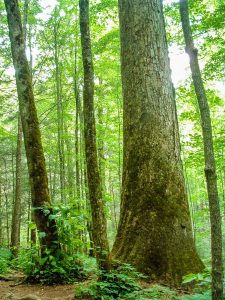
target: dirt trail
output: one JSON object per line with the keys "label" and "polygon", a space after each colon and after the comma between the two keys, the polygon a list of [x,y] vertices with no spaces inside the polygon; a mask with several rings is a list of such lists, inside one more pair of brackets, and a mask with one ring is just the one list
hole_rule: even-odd
{"label": "dirt trail", "polygon": [[24,297],[28,295],[31,295],[36,296],[40,298],[40,300],[62,300],[66,299],[71,300],[76,298],[73,297],[74,293],[74,286],[72,285],[67,285],[45,286],[38,285],[22,284],[14,286],[15,282],[15,281],[0,281],[0,300],[10,300],[19,299]]}

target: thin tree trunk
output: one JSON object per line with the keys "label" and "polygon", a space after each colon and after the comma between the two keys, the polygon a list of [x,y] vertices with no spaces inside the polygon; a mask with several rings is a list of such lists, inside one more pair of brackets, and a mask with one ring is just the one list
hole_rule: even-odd
{"label": "thin tree trunk", "polygon": [[15,191],[15,177],[14,162],[14,150],[12,145],[12,152],[11,159],[12,157],[11,161],[12,173],[12,196],[13,200],[12,204],[14,205]]}
{"label": "thin tree trunk", "polygon": [[52,201],[54,201],[56,193],[57,193],[57,173],[58,167],[57,169],[58,165],[58,158],[57,156],[54,162],[54,169],[53,173],[54,171],[53,179],[52,194]]}
{"label": "thin tree trunk", "polygon": [[116,206],[115,195],[113,184],[112,176],[109,170],[109,190],[112,197],[111,210],[112,221],[113,227],[115,230],[115,232],[117,232],[118,226],[116,210]]}
{"label": "thin tree trunk", "polygon": [[180,0],[180,14],[186,47],[186,51],[189,55],[190,59],[190,64],[195,91],[197,98],[200,112],[204,147],[205,169],[205,174],[207,186],[209,205],[211,228],[211,244],[212,266],[212,300],[222,300],[223,296],[223,277],[222,254],[222,240],[221,219],[218,193],[216,169],[213,145],[212,127],[211,124],[210,111],[207,98],[205,91],[198,60],[198,50],[195,48],[190,24],[189,15],[188,0]]}
{"label": "thin tree trunk", "polygon": [[189,201],[189,207],[191,214],[192,228],[193,236],[195,244],[196,244],[196,233],[194,217],[194,204],[192,200],[192,195],[190,186],[188,177],[186,168],[185,163],[184,161],[184,168],[185,180],[187,188]]}
{"label": "thin tree trunk", "polygon": [[27,219],[27,224],[28,222],[27,230],[27,246],[31,245],[30,244],[30,228],[29,224],[30,224],[31,206],[30,196],[29,194],[28,200],[28,204]]}
{"label": "thin tree trunk", "polygon": [[66,183],[66,187],[70,201],[74,199],[74,187],[75,183],[74,176],[75,175],[73,170],[74,168],[74,163],[72,159],[73,154],[72,149],[71,141],[69,137],[69,134],[68,129],[65,124],[64,132],[65,132],[66,139],[65,137],[66,155],[66,167],[67,173],[66,177],[67,179]]}
{"label": "thin tree trunk", "polygon": [[[21,121],[20,114],[18,111],[18,130],[17,139],[16,160],[16,186],[15,199],[13,207],[12,225],[11,232],[11,246],[13,255],[16,256],[18,255],[18,251],[20,244],[20,237],[21,215],[21,188],[22,166],[22,126]],[[24,40],[25,50],[26,48],[27,26],[28,12],[29,0],[25,0],[24,5],[23,26],[24,36]]]}
{"label": "thin tree trunk", "polygon": [[28,15],[28,11],[29,5],[30,0],[25,0],[24,2],[23,17],[23,29],[24,41],[25,47],[26,49],[26,45],[27,31]]}
{"label": "thin tree trunk", "polygon": [[53,192],[52,194],[53,188],[52,189],[53,183],[52,175],[53,173],[52,160],[50,154],[47,159],[48,161],[48,168],[49,184],[49,188],[50,198],[52,201],[53,197]]}
{"label": "thin tree trunk", "polygon": [[34,211],[31,206],[32,205],[31,200],[31,194],[29,191],[28,204],[28,216],[27,214],[28,219],[28,223],[27,236],[27,245],[31,246],[31,247],[36,245],[36,228],[30,228],[29,225],[31,221],[31,224],[35,223],[34,212]]}
{"label": "thin tree trunk", "polygon": [[57,111],[58,133],[58,153],[59,157],[60,177],[60,188],[61,202],[64,202],[65,196],[65,159],[64,154],[63,125],[63,106],[62,102],[61,85],[61,79],[60,70],[59,59],[58,38],[58,34],[59,22],[58,25],[55,21],[54,28],[54,52],[55,72],[56,94]]}
{"label": "thin tree trunk", "polygon": [[[222,188],[223,202],[222,200],[223,206],[222,213],[225,219],[225,192],[224,183],[225,177],[224,168],[221,168],[221,177],[220,175]],[[224,161],[224,158],[223,149],[222,147],[221,152],[222,161]]]}
{"label": "thin tree trunk", "polygon": [[3,212],[2,197],[2,183],[0,178],[0,247],[4,246],[3,245],[4,238],[3,237]]}
{"label": "thin tree trunk", "polygon": [[[78,81],[77,74],[78,70],[77,67],[78,63],[77,50],[77,38],[75,43],[74,64],[75,62],[74,71],[74,84],[75,104],[76,109],[75,124],[75,155],[76,163],[75,161],[76,173],[76,197],[78,200],[78,206],[81,199],[81,185],[80,172],[80,168],[81,156],[79,150],[81,151],[81,147],[79,147],[79,129],[80,121],[79,123],[80,118],[81,108],[79,91],[78,86]],[[80,131],[81,133],[81,129],[80,127]]]}
{"label": "thin tree trunk", "polygon": [[18,130],[17,139],[16,160],[16,182],[15,195],[15,199],[13,207],[12,223],[11,228],[11,244],[12,254],[17,257],[20,244],[20,236],[21,214],[21,188],[22,166],[22,129],[20,117],[20,113],[18,116]]}
{"label": "thin tree trunk", "polygon": [[[28,167],[32,199],[32,204],[34,208],[35,220],[39,232],[45,232],[44,236],[40,239],[42,255],[46,255],[44,250],[48,249],[52,253],[58,252],[59,247],[57,230],[55,220],[49,219],[49,215],[52,211],[48,188],[48,182],[44,155],[42,146],[41,137],[34,98],[30,71],[25,52],[25,47],[21,19],[18,2],[17,0],[4,0],[5,4],[7,15],[13,62],[15,70],[17,90],[19,101],[19,105],[23,131]],[[48,214],[45,209],[45,208],[48,208]]]}
{"label": "thin tree trunk", "polygon": [[[76,109],[75,124],[75,155],[76,185],[75,192],[76,196],[77,204],[78,211],[81,211],[83,205],[82,204],[82,198],[83,200],[82,191],[82,153],[82,148],[81,144],[84,139],[83,128],[81,125],[82,120],[81,115],[81,104],[79,91],[78,84],[78,65],[77,44],[77,39],[76,39],[75,43],[74,64],[75,62],[74,71],[74,85],[75,105]],[[79,231],[79,237],[82,241],[85,234],[85,231]],[[79,137],[79,133],[80,131],[80,135]],[[85,226],[85,222],[83,225]]]}
{"label": "thin tree trunk", "polygon": [[121,197],[121,165],[122,165],[121,162],[121,124],[122,126],[121,117],[121,106],[119,94],[118,88],[119,84],[118,79],[117,82],[117,92],[116,96],[117,100],[117,107],[118,125],[118,172],[119,190],[119,196]]}
{"label": "thin tree trunk", "polygon": [[91,208],[93,228],[93,239],[95,247],[97,261],[99,268],[105,271],[109,271],[110,269],[109,248],[107,236],[107,223],[104,211],[100,176],[97,155],[96,136],[96,132],[94,112],[94,74],[92,58],[90,34],[89,21],[89,0],[79,0],[80,14],[80,25],[81,37],[82,53],[84,73],[83,105],[84,111],[84,123],[85,145],[85,149],[87,168],[87,172],[90,202]]}
{"label": "thin tree trunk", "polygon": [[33,62],[32,47],[32,26],[33,25],[29,24],[28,40],[29,51],[30,53],[29,62],[30,70],[31,80],[32,82],[33,72]]}
{"label": "thin tree trunk", "polygon": [[8,192],[9,188],[8,177],[8,172],[6,159],[3,158],[5,172],[4,173],[4,179],[5,177],[3,188],[5,200],[5,204],[6,220],[6,229],[7,243],[7,247],[11,246],[10,245],[10,234],[9,217],[9,205]]}
{"label": "thin tree trunk", "polygon": [[[101,127],[100,133],[98,141],[98,151],[99,165],[99,169],[101,181],[102,191],[103,189],[103,194],[104,194],[106,190],[105,173],[105,166],[104,147],[104,133],[102,129],[103,128],[103,119],[102,121],[103,115],[103,108],[101,107],[99,107],[97,111],[98,123]],[[102,83],[101,80],[99,80],[100,84]]]}

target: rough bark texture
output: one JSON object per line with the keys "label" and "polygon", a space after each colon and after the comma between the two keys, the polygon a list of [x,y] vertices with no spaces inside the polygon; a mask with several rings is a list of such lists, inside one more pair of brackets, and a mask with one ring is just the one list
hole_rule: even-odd
{"label": "rough bark texture", "polygon": [[98,164],[96,141],[96,132],[94,112],[94,74],[92,58],[89,22],[89,0],[79,0],[80,14],[80,28],[81,34],[82,54],[84,73],[83,103],[84,115],[85,150],[87,167],[87,172],[89,193],[89,197],[91,206],[93,233],[93,239],[95,246],[97,262],[101,270],[107,271],[110,269],[109,250],[107,235],[107,225],[104,211],[101,186],[100,176]]}
{"label": "rough bark texture", "polygon": [[12,223],[11,228],[11,246],[12,252],[14,256],[17,256],[19,247],[20,245],[20,235],[21,213],[21,186],[22,164],[22,127],[20,118],[20,114],[18,117],[18,130],[17,139],[16,160],[16,180],[15,195],[15,199],[13,207]]}
{"label": "rough bark texture", "polygon": [[122,82],[124,107],[123,123],[124,127],[124,151],[121,208],[119,227],[112,253],[114,258],[124,262],[129,262],[136,266],[139,271],[149,274],[152,278],[175,284],[180,284],[183,275],[203,270],[203,265],[196,252],[192,235],[191,224],[180,156],[180,150],[177,119],[173,88],[171,80],[164,21],[161,0],[144,0],[140,1],[126,0],[119,0],[119,8],[121,43]]}
{"label": "rough bark texture", "polygon": [[[11,247],[13,255],[16,256],[18,255],[18,251],[20,244],[20,237],[21,215],[21,188],[22,166],[22,136],[23,138],[22,131],[22,126],[21,122],[20,113],[18,113],[18,129],[17,138],[16,161],[16,178],[15,195],[15,199],[13,207],[13,211],[11,229]],[[28,14],[29,0],[25,0],[24,4],[23,17],[23,24],[24,40],[24,44],[26,50],[26,40],[27,32],[26,28],[27,26]]]}
{"label": "rough bark texture", "polygon": [[205,91],[198,61],[198,52],[194,45],[189,18],[188,0],[180,0],[180,12],[186,47],[186,51],[189,55],[190,59],[190,64],[195,91],[197,98],[200,111],[203,137],[205,165],[205,172],[207,187],[209,204],[211,227],[211,243],[212,265],[212,300],[218,300],[223,299],[223,278],[222,255],[222,240],[221,219],[217,183],[216,167],[214,155],[212,131],[210,113],[208,102]]}
{"label": "rough bark texture", "polygon": [[[5,0],[9,30],[9,35],[10,39],[13,62],[15,70],[17,89],[19,103],[20,113],[22,124],[28,167],[32,199],[32,206],[34,207],[35,221],[37,225],[37,229],[41,232],[45,232],[45,236],[41,239],[42,253],[47,248],[53,252],[58,251],[59,245],[57,244],[58,238],[56,225],[54,220],[49,220],[48,216],[51,212],[51,206],[48,188],[48,183],[45,162],[41,140],[41,136],[34,99],[30,71],[27,59],[25,53],[25,47],[20,13],[19,11],[18,0]],[[48,212],[44,211],[46,206],[48,207]]]}

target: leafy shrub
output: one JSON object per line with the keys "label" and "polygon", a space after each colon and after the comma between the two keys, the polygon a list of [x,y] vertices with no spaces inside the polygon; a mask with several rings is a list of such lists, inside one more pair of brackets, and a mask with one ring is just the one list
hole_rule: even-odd
{"label": "leafy shrub", "polygon": [[189,274],[183,277],[183,285],[189,285],[193,287],[193,292],[195,292],[191,295],[186,295],[181,297],[180,299],[183,300],[210,300],[211,298],[211,276],[209,271],[207,270],[203,273],[193,274]]}
{"label": "leafy shrub", "polygon": [[207,269],[204,273],[193,274],[189,274],[183,277],[183,281],[182,284],[185,285],[194,285],[195,289],[197,289],[203,287],[207,287],[209,286],[211,282],[211,278],[210,273]]}
{"label": "leafy shrub", "polygon": [[23,249],[18,257],[14,262],[14,266],[22,270],[27,276],[27,281],[37,283],[45,284],[50,285],[60,283],[68,283],[72,282],[77,279],[81,279],[86,277],[82,261],[76,256],[71,256],[64,254],[60,252],[58,256],[52,256],[51,253],[46,251],[46,256],[40,258],[38,247],[34,247],[30,249]]}
{"label": "leafy shrub", "polygon": [[211,300],[211,290],[208,290],[206,291],[201,294],[199,293],[191,295],[181,297],[180,299],[183,300]]}
{"label": "leafy shrub", "polygon": [[[80,232],[86,229],[86,223],[88,219],[88,213],[83,209],[79,210],[74,208],[74,200],[66,204],[57,204],[52,207],[53,211],[49,216],[50,219],[54,219],[56,221],[60,243],[61,245],[65,245],[67,250],[75,249],[78,251],[82,251],[84,248],[84,244],[80,237]],[[48,208],[46,208],[47,215],[49,212]],[[79,201],[83,201],[80,198]]]}
{"label": "leafy shrub", "polygon": [[158,285],[154,285],[153,287],[145,289],[139,290],[141,291],[134,292],[128,295],[124,298],[122,299],[131,300],[149,300],[147,299],[158,300],[171,299],[175,300],[179,299],[176,292],[166,287]]}
{"label": "leafy shrub", "polygon": [[133,267],[128,264],[123,264],[116,269],[109,273],[99,273],[101,280],[96,281],[92,281],[88,286],[84,283],[75,289],[75,296],[84,299],[101,299],[101,296],[104,300],[119,299],[125,299],[123,297],[141,289],[137,281],[144,276],[136,271]]}
{"label": "leafy shrub", "polygon": [[4,248],[0,248],[0,274],[4,274],[8,272],[11,258],[12,256],[11,252],[8,249]]}

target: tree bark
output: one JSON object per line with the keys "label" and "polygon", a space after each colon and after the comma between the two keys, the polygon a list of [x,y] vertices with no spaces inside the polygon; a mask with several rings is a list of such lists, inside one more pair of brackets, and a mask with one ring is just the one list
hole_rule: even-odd
{"label": "tree bark", "polygon": [[107,224],[103,204],[101,184],[97,155],[96,136],[96,130],[94,112],[94,74],[92,58],[89,22],[89,0],[79,0],[80,14],[80,26],[81,36],[82,54],[84,73],[83,103],[84,115],[84,126],[85,148],[89,194],[91,207],[93,231],[93,239],[95,247],[97,261],[99,268],[105,271],[109,271],[110,267],[109,250],[107,235]]}
{"label": "tree bark", "polygon": [[18,116],[18,130],[17,139],[16,160],[16,180],[15,195],[15,199],[13,207],[12,223],[11,228],[11,246],[12,254],[17,257],[20,244],[20,236],[21,214],[21,188],[22,166],[22,129],[20,117],[20,113]]}
{"label": "tree bark", "polygon": [[[21,188],[22,166],[22,126],[21,121],[20,114],[18,111],[18,129],[17,138],[16,161],[16,180],[15,195],[15,199],[13,207],[12,223],[11,228],[11,244],[12,254],[17,257],[20,244],[20,237],[21,215]],[[24,5],[23,16],[23,20],[24,42],[25,48],[26,50],[27,22],[28,18],[28,14],[29,0],[25,0]]]}
{"label": "tree bark", "polygon": [[144,0],[140,2],[131,0],[119,0],[119,9],[121,48],[121,62],[123,101],[124,112],[123,116],[124,148],[122,189],[121,204],[121,212],[118,231],[112,253],[114,258],[124,262],[132,263],[139,271],[149,274],[152,279],[160,280],[174,284],[180,284],[185,274],[199,272],[203,269],[203,265],[197,254],[193,240],[190,217],[181,160],[178,128],[173,86],[171,80],[165,28],[161,0]]}
{"label": "tree bark", "polygon": [[32,199],[32,204],[34,208],[35,220],[39,232],[45,232],[44,236],[40,239],[42,255],[44,255],[46,249],[56,254],[59,248],[57,230],[55,220],[48,219],[52,211],[48,188],[48,184],[45,160],[43,151],[37,113],[35,105],[30,71],[25,52],[25,47],[20,12],[17,0],[4,0],[5,4],[7,15],[13,62],[15,70],[16,81],[20,113],[22,124],[28,167]]}
{"label": "tree bark", "polygon": [[207,186],[209,206],[211,227],[211,244],[212,266],[212,300],[218,300],[223,299],[223,276],[222,253],[222,238],[221,219],[218,193],[216,168],[213,145],[212,127],[211,124],[210,111],[207,98],[205,91],[198,60],[198,50],[195,48],[190,24],[189,15],[188,0],[180,0],[180,14],[186,47],[186,51],[189,55],[190,59],[190,67],[191,69],[193,82],[200,112],[204,147],[205,169],[205,174]]}
{"label": "tree bark", "polygon": [[8,169],[7,162],[6,158],[3,158],[4,166],[4,183],[3,187],[5,202],[5,209],[6,223],[6,227],[7,245],[8,249],[10,246],[10,229],[9,210],[10,206],[9,205],[9,201],[8,192],[10,188],[9,186],[8,175]]}
{"label": "tree bark", "polygon": [[58,131],[57,133],[58,137],[58,153],[59,157],[60,177],[60,188],[61,202],[63,203],[65,199],[65,165],[64,144],[64,137],[63,139],[64,134],[63,113],[62,93],[61,92],[61,79],[59,57],[58,36],[58,31],[59,25],[60,24],[55,21],[54,28],[54,51],[55,73],[56,93],[57,115],[57,119],[58,125],[57,123]]}
{"label": "tree bark", "polygon": [[[103,196],[106,191],[106,187],[105,176],[106,178],[105,169],[105,165],[104,146],[104,134],[103,130],[100,130],[100,132],[98,140],[98,155],[99,163],[98,161],[100,175],[101,181],[101,185],[103,192]],[[103,120],[103,109],[102,107],[98,107],[97,111],[97,115],[98,123],[102,129],[103,127],[104,129]],[[101,80],[99,78],[99,83],[102,84]]]}
{"label": "tree bark", "polygon": [[81,108],[79,91],[78,86],[78,78],[77,71],[78,73],[77,66],[78,62],[77,53],[78,49],[77,48],[77,39],[75,45],[74,65],[75,63],[74,70],[74,85],[75,105],[76,109],[75,124],[75,159],[76,179],[76,197],[78,200],[78,206],[80,206],[81,190],[80,170],[80,162],[81,158],[79,154],[79,150],[81,150],[81,147],[79,147],[79,131]]}

